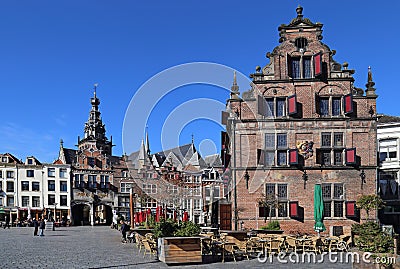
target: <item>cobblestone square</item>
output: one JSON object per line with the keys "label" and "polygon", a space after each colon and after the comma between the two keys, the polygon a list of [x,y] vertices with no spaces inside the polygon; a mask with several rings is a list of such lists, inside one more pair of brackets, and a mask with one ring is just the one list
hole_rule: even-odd
{"label": "cobblestone square", "polygon": [[0,254],[1,268],[144,268],[252,268],[264,268],[273,267],[277,269],[284,268],[323,268],[327,269],[344,268],[351,268],[351,264],[339,263],[335,264],[331,263],[317,264],[281,264],[275,259],[273,264],[265,263],[260,263],[257,259],[237,261],[237,263],[230,261],[223,263],[217,263],[181,266],[169,266],[148,255],[143,258],[143,252],[139,253],[134,244],[122,244],[120,240],[120,233],[108,227],[97,227],[84,226],[80,227],[68,227],[56,228],[56,231],[45,231],[45,237],[33,237],[33,228],[22,228],[0,229],[0,243],[1,249]]}

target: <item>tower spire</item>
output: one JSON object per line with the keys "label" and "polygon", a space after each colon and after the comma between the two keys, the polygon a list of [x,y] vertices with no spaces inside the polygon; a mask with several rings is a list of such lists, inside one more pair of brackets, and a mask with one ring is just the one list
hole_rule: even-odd
{"label": "tower spire", "polygon": [[146,141],[145,147],[147,155],[150,156],[150,151],[151,153],[149,143],[148,130],[148,126],[146,126],[146,133],[145,137]]}

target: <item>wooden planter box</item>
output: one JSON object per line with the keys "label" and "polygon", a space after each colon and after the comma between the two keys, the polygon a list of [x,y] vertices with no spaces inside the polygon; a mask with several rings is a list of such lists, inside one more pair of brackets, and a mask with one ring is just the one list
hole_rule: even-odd
{"label": "wooden planter box", "polygon": [[201,263],[202,261],[201,246],[200,237],[165,237],[163,238],[158,238],[158,256],[159,260],[167,264],[176,264],[197,263]]}

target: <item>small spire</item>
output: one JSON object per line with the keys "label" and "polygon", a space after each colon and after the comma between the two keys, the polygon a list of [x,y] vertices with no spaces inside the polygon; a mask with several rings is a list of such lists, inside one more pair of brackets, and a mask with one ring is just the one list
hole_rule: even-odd
{"label": "small spire", "polygon": [[192,138],[192,142],[190,143],[194,144],[194,135],[193,132],[191,136]]}
{"label": "small spire", "polygon": [[233,82],[231,89],[231,94],[239,94],[239,86],[237,84],[236,71],[234,71],[234,75]]}
{"label": "small spire", "polygon": [[146,151],[147,155],[150,155],[150,149],[149,142],[148,131],[148,127],[146,124],[146,132],[145,130],[146,134],[145,138],[146,140],[146,145],[145,145],[146,147]]}
{"label": "small spire", "polygon": [[376,89],[374,88],[375,84],[375,82],[373,82],[371,67],[369,65],[368,70],[368,78],[366,86],[366,96],[373,96],[373,97],[377,96],[375,92]]}
{"label": "small spire", "polygon": [[64,143],[62,138],[61,140],[60,138],[60,148],[63,148],[63,143]]}

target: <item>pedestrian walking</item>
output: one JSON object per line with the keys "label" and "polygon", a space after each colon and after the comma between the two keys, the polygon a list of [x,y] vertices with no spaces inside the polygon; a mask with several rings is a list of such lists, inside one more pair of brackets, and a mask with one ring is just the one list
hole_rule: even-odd
{"label": "pedestrian walking", "polygon": [[127,239],[126,237],[126,233],[130,230],[130,226],[122,220],[119,222],[121,223],[121,227],[122,241],[124,243],[126,243]]}
{"label": "pedestrian walking", "polygon": [[42,219],[40,220],[39,229],[40,231],[39,236],[44,236],[45,224],[45,223],[44,219]]}
{"label": "pedestrian walking", "polygon": [[38,236],[38,231],[39,225],[38,221],[34,218],[33,217],[33,221],[32,221],[34,229],[34,236]]}
{"label": "pedestrian walking", "polygon": [[5,215],[5,221],[4,230],[6,227],[10,228],[10,219],[8,215]]}

